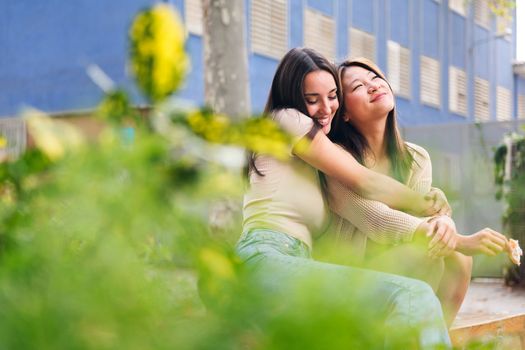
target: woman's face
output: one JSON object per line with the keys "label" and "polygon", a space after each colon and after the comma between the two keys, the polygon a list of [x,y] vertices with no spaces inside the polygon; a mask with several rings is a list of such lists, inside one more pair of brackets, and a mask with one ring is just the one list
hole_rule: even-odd
{"label": "woman's face", "polygon": [[308,73],[304,79],[303,88],[303,94],[309,116],[320,125],[324,133],[327,134],[330,130],[332,120],[339,106],[339,102],[337,96],[337,87],[334,78],[329,72],[323,70],[319,70]]}
{"label": "woman's face", "polygon": [[372,120],[376,120],[379,118],[386,118],[388,114],[394,107],[394,96],[387,82],[374,72],[358,66],[352,66],[345,69],[342,79],[343,95],[345,106],[344,116],[345,120],[360,124]]}

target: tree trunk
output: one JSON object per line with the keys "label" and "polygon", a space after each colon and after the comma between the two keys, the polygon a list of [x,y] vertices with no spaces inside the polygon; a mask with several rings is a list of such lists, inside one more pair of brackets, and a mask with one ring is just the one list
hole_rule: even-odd
{"label": "tree trunk", "polygon": [[216,112],[225,114],[237,119],[249,115],[251,111],[250,102],[250,94],[248,78],[247,57],[245,34],[245,23],[244,0],[202,0],[204,34],[203,32],[204,50],[205,99],[205,103]]}

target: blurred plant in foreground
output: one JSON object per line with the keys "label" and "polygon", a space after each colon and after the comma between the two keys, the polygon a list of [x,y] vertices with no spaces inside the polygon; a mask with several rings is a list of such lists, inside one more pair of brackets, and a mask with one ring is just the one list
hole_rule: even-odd
{"label": "blurred plant in foreground", "polygon": [[[231,242],[239,236],[240,217],[224,213],[231,207],[214,205],[219,201],[239,202],[243,191],[242,166],[243,150],[270,154],[285,160],[292,140],[269,119],[255,117],[238,123],[205,109],[188,111],[174,108],[164,100],[178,88],[188,68],[188,59],[184,50],[184,31],[179,18],[168,5],[161,4],[139,14],[129,30],[132,71],[140,88],[153,105],[140,112],[133,107],[126,92],[120,88],[108,91],[97,112],[105,127],[96,140],[88,140],[72,127],[31,109],[24,114],[35,145],[17,160],[0,163],[0,344],[7,349],[141,349],[381,349],[385,332],[363,304],[359,309],[340,308],[346,293],[323,284],[323,276],[313,275],[296,285],[281,287],[285,297],[275,298],[273,292],[256,289],[233,252]],[[392,348],[406,349],[409,330],[397,329],[400,344],[392,344]],[[235,229],[225,238],[225,224]],[[197,290],[197,271],[200,277]]]}

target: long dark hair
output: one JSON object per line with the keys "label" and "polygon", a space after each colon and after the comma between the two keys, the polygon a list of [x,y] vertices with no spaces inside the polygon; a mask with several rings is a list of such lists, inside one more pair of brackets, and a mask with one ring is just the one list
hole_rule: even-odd
{"label": "long dark hair", "polygon": [[[272,82],[271,87],[264,111],[264,114],[267,118],[271,113],[280,109],[289,108],[295,109],[308,116],[307,109],[303,93],[303,86],[306,75],[315,71],[324,70],[332,75],[337,87],[337,98],[341,102],[341,91],[336,67],[326,58],[315,50],[307,48],[293,48],[282,58],[278,66]],[[252,152],[249,156],[249,166],[248,170],[255,170],[257,174],[262,175],[255,166],[255,156]]]}
{"label": "long dark hair", "polygon": [[[385,130],[386,144],[386,151],[391,163],[393,177],[399,181],[405,183],[410,170],[414,161],[412,154],[408,150],[406,144],[402,138],[397,125],[396,116],[396,106],[388,113]],[[338,111],[338,115],[333,119],[331,131],[328,136],[333,142],[342,146],[356,158],[363,166],[366,153],[371,152],[369,144],[363,134],[349,121],[344,120],[344,114],[346,108],[343,97],[340,101],[340,107]],[[365,58],[354,58],[345,61],[338,66],[338,77],[342,83],[346,69],[353,66],[357,66],[373,72],[385,81],[392,90],[382,71],[371,61]]]}

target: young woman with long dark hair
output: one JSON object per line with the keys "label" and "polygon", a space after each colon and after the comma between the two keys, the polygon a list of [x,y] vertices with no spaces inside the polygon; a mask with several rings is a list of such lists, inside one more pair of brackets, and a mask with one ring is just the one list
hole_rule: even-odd
{"label": "young woman with long dark hair", "polygon": [[[335,221],[336,242],[339,246],[346,244],[351,247],[352,256],[361,256],[365,261],[360,265],[424,280],[432,286],[441,300],[449,324],[453,321],[465,296],[470,280],[473,254],[495,255],[506,250],[507,240],[504,235],[487,228],[468,236],[458,234],[454,223],[449,216],[441,215],[431,218],[416,217],[390,208],[380,203],[364,200],[335,178],[327,177],[327,190],[330,207],[338,216]],[[342,63],[338,70],[343,95],[339,116],[335,118],[329,136],[331,140],[341,146],[361,164],[375,171],[392,177],[418,192],[426,193],[430,190],[432,181],[432,169],[429,155],[425,149],[402,139],[397,126],[395,105],[393,92],[384,75],[374,63],[364,58],[355,58]],[[425,243],[422,250],[421,245],[407,244],[416,241]]]}

